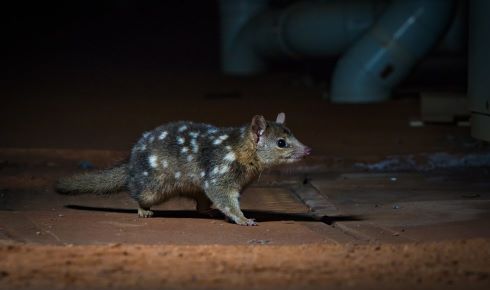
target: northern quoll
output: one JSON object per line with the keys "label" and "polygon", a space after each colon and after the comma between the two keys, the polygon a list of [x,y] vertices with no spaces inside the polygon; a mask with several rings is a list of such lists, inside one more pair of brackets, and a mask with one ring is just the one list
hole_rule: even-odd
{"label": "northern quoll", "polygon": [[265,120],[263,116],[254,116],[251,123],[240,127],[220,128],[206,124],[183,121],[166,124],[144,134],[133,147],[129,161],[109,169],[74,176],[60,179],[55,186],[60,193],[107,193],[129,189],[131,196],[139,203],[138,213],[139,217],[150,217],[154,214],[149,208],[176,196],[188,197],[196,200],[198,212],[208,212],[213,205],[238,225],[257,225],[253,219],[246,219],[239,206],[239,196],[242,189],[256,178],[262,170],[276,165],[298,161],[311,153],[311,149],[297,140],[285,125],[285,113],[279,113],[275,122]]}

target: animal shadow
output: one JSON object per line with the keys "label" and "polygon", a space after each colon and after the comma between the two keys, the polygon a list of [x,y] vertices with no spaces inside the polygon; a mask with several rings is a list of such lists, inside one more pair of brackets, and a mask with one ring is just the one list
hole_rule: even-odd
{"label": "animal shadow", "polygon": [[[281,221],[317,222],[322,222],[329,225],[342,221],[360,221],[364,219],[360,216],[350,215],[323,216],[319,217],[308,213],[285,213],[269,211],[253,210],[243,210],[244,214],[249,218],[253,218],[258,222]],[[217,210],[213,210],[211,215],[200,213],[194,210],[153,210],[154,213],[153,218],[184,218],[207,219],[222,219],[225,217]],[[119,213],[136,214],[137,210],[135,209],[118,208],[85,206],[79,205],[66,205],[65,208],[74,210],[102,212]]]}

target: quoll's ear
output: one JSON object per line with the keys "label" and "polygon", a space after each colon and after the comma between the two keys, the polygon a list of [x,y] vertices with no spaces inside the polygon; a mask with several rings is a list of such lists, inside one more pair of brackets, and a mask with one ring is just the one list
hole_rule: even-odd
{"label": "quoll's ear", "polygon": [[284,112],[282,112],[278,114],[276,119],[276,123],[280,124],[284,124],[285,123],[285,119],[286,117]]}
{"label": "quoll's ear", "polygon": [[253,117],[251,124],[251,130],[253,134],[254,140],[257,144],[264,133],[267,126],[267,125],[266,121],[264,117],[260,115],[257,115]]}

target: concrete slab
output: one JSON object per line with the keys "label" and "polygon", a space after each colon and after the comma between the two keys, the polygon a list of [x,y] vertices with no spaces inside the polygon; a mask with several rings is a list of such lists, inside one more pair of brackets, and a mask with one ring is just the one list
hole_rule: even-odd
{"label": "concrete slab", "polygon": [[[8,234],[16,240],[29,243],[52,244],[97,244],[120,243],[147,244],[253,244],[303,244],[329,242],[325,237],[303,226],[301,222],[291,221],[271,221],[263,222],[257,227],[240,227],[223,221],[201,217],[196,217],[193,213],[186,211],[167,212],[159,211],[156,217],[149,219],[139,219],[132,213],[115,213],[85,212],[78,210],[65,210],[63,214],[40,211],[33,211],[15,212],[7,214],[0,212],[2,227]],[[32,220],[37,225],[29,227]],[[17,222],[12,223],[13,219],[17,219]]]}
{"label": "concrete slab", "polygon": [[490,200],[488,172],[481,170],[470,175],[459,172],[403,173],[346,173],[334,178],[323,178],[319,175],[312,178],[312,183],[318,190],[320,194],[325,196],[338,208],[339,214],[346,213],[361,217],[359,221],[340,221],[335,224],[344,231],[351,234],[361,240],[372,242],[394,242],[427,241],[464,238],[490,237],[490,230],[487,225],[489,221],[490,205]]}

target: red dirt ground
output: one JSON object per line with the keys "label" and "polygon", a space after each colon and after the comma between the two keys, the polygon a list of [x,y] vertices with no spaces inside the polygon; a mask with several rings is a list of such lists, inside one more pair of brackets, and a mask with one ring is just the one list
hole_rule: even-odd
{"label": "red dirt ground", "polygon": [[380,286],[389,289],[429,289],[438,288],[461,289],[490,289],[490,240],[474,240],[417,244],[393,245],[315,245],[287,246],[150,246],[116,244],[100,246],[77,246],[67,247],[11,244],[0,246],[0,289],[71,289],[75,288],[84,289],[184,289],[303,289],[336,288],[374,289]]}

